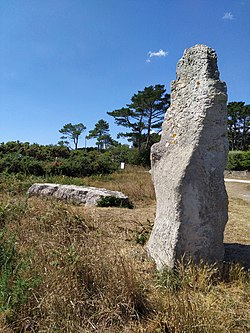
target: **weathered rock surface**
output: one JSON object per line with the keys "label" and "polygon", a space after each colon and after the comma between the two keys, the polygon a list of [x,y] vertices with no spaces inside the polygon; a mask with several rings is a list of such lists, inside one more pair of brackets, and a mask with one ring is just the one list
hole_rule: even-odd
{"label": "weathered rock surface", "polygon": [[157,206],[155,223],[147,247],[150,256],[155,260],[158,270],[164,266],[173,267],[176,261],[184,257],[191,258],[196,262],[202,260],[209,263],[220,262],[224,257],[223,234],[228,216],[228,203],[223,174],[226,163],[228,150],[226,101],[227,102],[226,84],[220,81],[216,55],[215,51],[204,45],[197,45],[185,51],[177,66],[177,79],[171,83],[171,105],[166,114],[163,126],[161,141],[153,146],[151,151],[152,175],[156,193]]}
{"label": "weathered rock surface", "polygon": [[85,204],[85,206],[96,206],[99,200],[103,197],[109,197],[107,198],[113,197],[117,198],[121,200],[121,205],[126,205],[128,202],[128,197],[121,192],[108,190],[103,188],[89,187],[78,186],[70,185],[64,185],[48,183],[35,183],[29,188],[28,193],[29,196],[36,196],[53,197],[62,200],[69,201],[80,204]]}

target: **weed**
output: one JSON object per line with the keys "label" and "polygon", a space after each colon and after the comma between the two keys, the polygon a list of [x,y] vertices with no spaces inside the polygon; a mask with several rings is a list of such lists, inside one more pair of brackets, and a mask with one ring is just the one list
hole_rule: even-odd
{"label": "weed", "polygon": [[39,280],[37,277],[28,276],[29,267],[28,262],[23,260],[18,254],[15,249],[15,237],[10,238],[6,240],[5,237],[5,232],[1,230],[0,237],[0,310],[1,316],[9,320],[13,318],[14,313],[17,311],[21,304],[26,302],[30,294],[30,289],[35,287]]}
{"label": "weed", "polygon": [[127,208],[131,209],[133,208],[133,204],[127,199],[120,198],[113,196],[101,196],[99,200],[97,202],[97,206],[100,207],[114,207]]}
{"label": "weed", "polygon": [[22,195],[26,193],[28,189],[35,181],[36,177],[32,176],[27,177],[22,174],[14,174],[0,173],[0,192],[2,192],[11,196]]}
{"label": "weed", "polygon": [[157,285],[164,287],[173,292],[175,292],[179,290],[181,286],[181,280],[178,273],[178,269],[171,269],[167,267],[165,267],[162,271],[157,274]]}
{"label": "weed", "polygon": [[182,260],[178,261],[172,269],[165,267],[157,276],[158,280],[158,284],[168,289],[173,292],[181,290],[192,290],[196,291],[209,292],[212,286],[217,283],[221,280],[221,271],[219,266],[215,264],[211,265],[201,262],[195,265],[191,259],[188,260],[183,257]]}
{"label": "weed", "polygon": [[153,225],[149,219],[147,219],[147,224],[142,226],[141,226],[140,230],[137,230],[136,233],[135,237],[136,243],[141,245],[144,246],[148,240],[152,229]]}
{"label": "weed", "polygon": [[55,183],[57,184],[68,185],[84,186],[86,185],[84,180],[83,178],[64,176],[52,176],[48,175],[44,178],[42,178],[42,182]]}
{"label": "weed", "polygon": [[0,228],[4,228],[8,223],[12,222],[17,223],[24,215],[27,210],[28,206],[27,198],[23,198],[25,199],[19,200],[15,199],[10,201],[4,202],[0,205]]}

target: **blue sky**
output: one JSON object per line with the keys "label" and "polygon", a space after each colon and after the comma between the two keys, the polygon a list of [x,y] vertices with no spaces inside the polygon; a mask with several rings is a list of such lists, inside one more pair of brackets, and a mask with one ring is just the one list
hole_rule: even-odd
{"label": "blue sky", "polygon": [[[227,81],[229,101],[243,101],[249,105],[250,100],[250,0],[89,0],[0,0],[0,143],[15,140],[34,142],[41,144],[56,144],[60,137],[59,130],[67,123],[84,123],[87,128],[86,134],[92,129],[97,121],[102,118],[110,123],[111,134],[115,137],[122,129],[115,125],[113,119],[105,112],[123,107],[138,90],[143,90],[146,85],[164,84],[169,93],[170,82],[175,79],[176,64],[185,49],[199,43],[205,44],[215,49],[218,56],[218,63],[222,81]],[[84,139],[81,139],[79,147],[84,146]]]}

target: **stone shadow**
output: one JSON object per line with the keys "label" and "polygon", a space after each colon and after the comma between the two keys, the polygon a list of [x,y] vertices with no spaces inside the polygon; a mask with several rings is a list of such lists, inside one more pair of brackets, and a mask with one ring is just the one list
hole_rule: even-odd
{"label": "stone shadow", "polygon": [[250,245],[241,244],[237,243],[224,243],[225,253],[224,260],[227,262],[232,262],[239,263],[243,265],[245,269],[250,269]]}

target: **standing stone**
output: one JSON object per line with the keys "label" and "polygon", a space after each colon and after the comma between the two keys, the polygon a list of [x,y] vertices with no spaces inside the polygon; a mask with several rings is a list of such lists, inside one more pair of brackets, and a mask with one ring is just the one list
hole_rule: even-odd
{"label": "standing stone", "polygon": [[147,247],[150,255],[155,261],[159,270],[166,266],[172,268],[176,262],[182,258],[192,258],[195,263],[202,261],[209,263],[219,262],[223,260],[224,254],[223,235],[228,216],[228,202],[223,175],[226,163],[228,150],[227,129],[227,116],[226,105],[227,101],[226,84],[220,80],[215,51],[204,45],[197,45],[186,50],[177,65],[176,80],[171,83],[171,105],[166,114],[163,126],[161,141],[153,146],[151,151],[152,175],[155,188],[157,205],[155,223]]}

